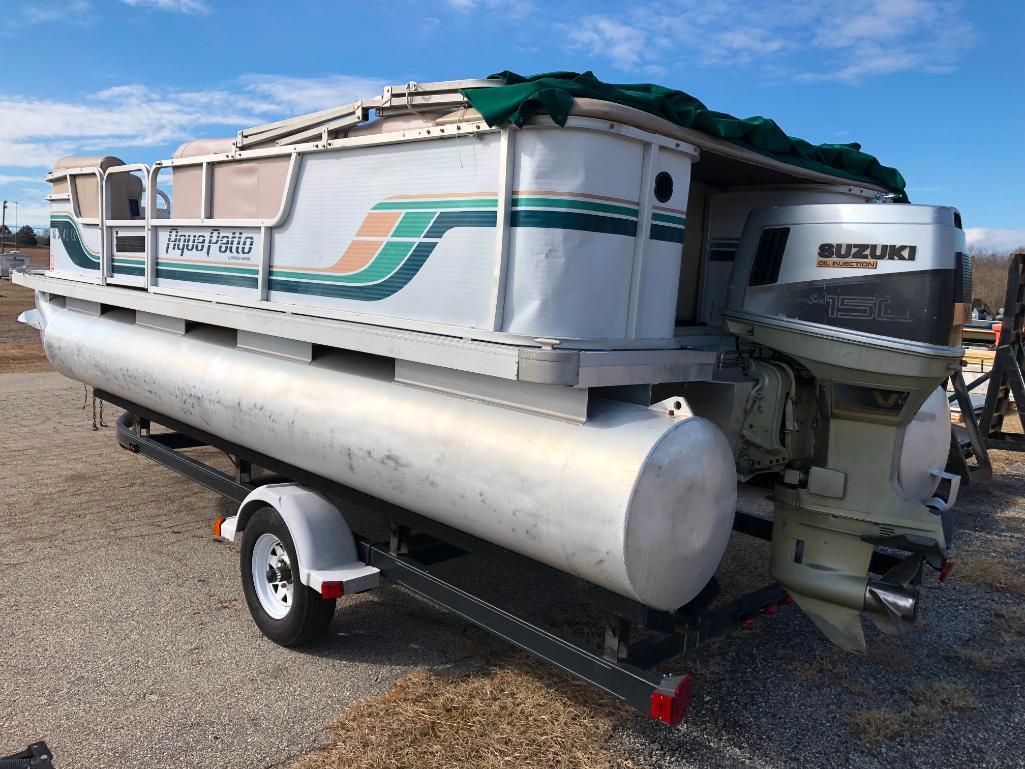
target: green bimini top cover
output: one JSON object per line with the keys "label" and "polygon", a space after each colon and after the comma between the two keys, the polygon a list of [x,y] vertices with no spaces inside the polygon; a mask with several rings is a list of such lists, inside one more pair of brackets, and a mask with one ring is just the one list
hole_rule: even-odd
{"label": "green bimini top cover", "polygon": [[682,127],[702,132],[788,164],[852,180],[880,186],[896,194],[901,202],[907,202],[905,179],[897,169],[882,165],[875,157],[861,151],[861,144],[812,144],[802,139],[788,136],[773,120],[758,116],[744,119],[708,109],[701,101],[684,92],[652,84],[611,84],[600,81],[592,73],[554,72],[526,77],[506,71],[489,76],[506,84],[501,86],[463,89],[462,93],[491,127],[508,121],[520,126],[540,112],[546,112],[560,126],[565,124],[575,97],[584,97],[622,104],[650,113]]}

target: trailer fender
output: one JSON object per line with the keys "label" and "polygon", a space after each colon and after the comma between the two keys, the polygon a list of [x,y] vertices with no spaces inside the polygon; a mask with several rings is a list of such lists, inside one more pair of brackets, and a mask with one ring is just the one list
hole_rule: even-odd
{"label": "trailer fender", "polygon": [[325,583],[331,583],[331,597],[365,591],[380,585],[380,570],[359,560],[352,531],[339,509],[320,494],[294,483],[264,485],[252,491],[241,503],[238,513],[220,523],[220,536],[231,542],[257,511],[265,507],[272,507],[285,522],[294,543],[299,564],[299,581],[323,595]]}

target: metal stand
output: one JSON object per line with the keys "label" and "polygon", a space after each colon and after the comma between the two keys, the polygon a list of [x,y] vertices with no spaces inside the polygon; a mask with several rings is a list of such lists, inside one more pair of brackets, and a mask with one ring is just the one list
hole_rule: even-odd
{"label": "metal stand", "polygon": [[[964,421],[964,428],[954,428],[950,457],[953,470],[960,473],[964,481],[988,479],[993,474],[987,450],[1025,451],[1025,434],[1003,431],[1003,420],[1016,411],[1021,425],[1025,431],[1025,349],[1022,344],[1025,333],[1025,253],[1016,253],[1010,257],[1002,323],[992,369],[966,385],[960,371],[951,378],[954,393],[949,399],[958,401]],[[983,407],[977,419],[968,393],[986,381],[988,386]],[[972,458],[977,462],[973,467],[968,461]]]}
{"label": "metal stand", "polygon": [[[964,485],[988,481],[992,476],[992,467],[985,440],[970,397],[970,390],[990,378],[993,371],[988,372],[968,385],[965,383],[962,371],[958,370],[951,378],[953,393],[949,400],[958,402],[964,425],[951,425],[951,443],[948,458],[947,471],[959,474]],[[969,461],[974,459],[974,464]]]}
{"label": "metal stand", "polygon": [[1003,432],[1003,419],[1012,413],[1010,401],[1012,395],[1020,423],[1025,430],[1025,381],[1021,372],[1025,364],[1025,351],[1022,344],[1025,327],[1025,252],[1011,255],[1001,330],[988,390],[980,421],[989,448],[1018,451],[1025,450],[1025,435]]}
{"label": "metal stand", "polygon": [[[377,543],[357,534],[357,548],[363,561],[380,569],[384,578],[449,611],[606,692],[658,720],[676,724],[683,717],[689,700],[690,676],[649,670],[693,649],[706,640],[751,623],[761,614],[771,615],[792,601],[780,585],[773,583],[715,608],[710,607],[720,591],[714,578],[691,602],[674,613],[659,611],[593,586],[588,596],[608,612],[603,651],[550,628],[536,619],[517,615],[430,572],[431,565],[475,551],[498,552],[511,559],[523,558],[502,548],[330,480],[224,440],[97,389],[97,396],[126,410],[117,423],[117,440],[124,449],[140,454],[238,503],[260,484],[290,480],[325,494],[343,510],[353,505],[382,515],[391,527],[390,541]],[[182,449],[211,445],[245,462],[278,475],[241,480],[182,453]],[[772,520],[740,509],[733,521],[736,532],[771,540]],[[874,573],[884,574],[901,559],[885,551],[876,551],[871,566]],[[154,433],[139,428],[153,421],[174,431]],[[633,629],[645,630],[643,642],[630,643]]]}

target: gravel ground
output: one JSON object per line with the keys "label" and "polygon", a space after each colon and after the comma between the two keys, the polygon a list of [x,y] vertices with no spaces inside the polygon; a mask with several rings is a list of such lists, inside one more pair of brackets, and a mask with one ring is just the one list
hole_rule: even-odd
{"label": "gravel ground", "polygon": [[[248,616],[239,586],[237,550],[209,536],[211,519],[227,510],[216,496],[141,458],[118,449],[111,427],[94,431],[82,386],[53,373],[0,374],[0,587],[5,599],[0,647],[0,755],[44,737],[55,751],[59,767],[272,767],[325,740],[323,724],[356,700],[384,692],[396,678],[414,669],[466,665],[466,625],[392,588],[343,600],[327,640],[303,652],[284,651],[262,638]],[[894,642],[869,629],[870,655],[856,658],[833,649],[794,606],[704,647],[684,663],[697,679],[690,715],[684,726],[672,730],[641,719],[625,722],[612,740],[641,767],[1025,766],[1025,618],[1025,592],[1013,581],[999,590],[954,574],[943,586],[927,578],[920,629]],[[996,481],[961,492],[961,570],[994,558],[1018,575],[1025,548],[1025,466],[1002,459]],[[483,593],[509,593],[563,621],[581,598],[572,579],[511,579],[493,563],[469,557],[448,567],[453,577],[476,578]],[[763,548],[737,539],[719,576],[731,590],[761,581]],[[747,505],[763,504],[761,492],[750,492]]]}
{"label": "gravel ground", "polygon": [[262,638],[249,617],[239,586],[237,550],[211,538],[211,521],[226,509],[215,495],[146,460],[117,448],[112,428],[92,431],[90,409],[82,409],[83,386],[53,374],[0,374],[0,432],[5,460],[0,466],[0,591],[4,595],[3,632],[0,636],[0,755],[45,737],[58,759],[58,769],[73,767],[262,767],[302,752],[322,739],[322,723],[355,699],[384,691],[394,678],[412,668],[446,663],[459,630],[454,620],[392,588],[348,599],[328,641],[300,653],[287,651]]}

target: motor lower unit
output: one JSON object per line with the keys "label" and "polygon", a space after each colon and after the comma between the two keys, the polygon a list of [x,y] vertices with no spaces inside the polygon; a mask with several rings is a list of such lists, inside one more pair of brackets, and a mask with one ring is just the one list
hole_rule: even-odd
{"label": "motor lower unit", "polygon": [[[781,477],[776,486],[771,571],[832,641],[850,649],[864,649],[860,612],[867,611],[885,632],[900,632],[915,619],[922,562],[941,566],[949,550],[957,479],[944,472],[949,436],[949,411],[941,384],[958,368],[962,351],[958,344],[963,305],[970,293],[964,237],[957,212],[946,207],[830,204],[779,207],[752,212],[741,240],[724,317],[725,328],[745,342],[750,377],[755,381],[736,451],[740,470],[777,469]],[[868,571],[873,549],[881,544],[909,551],[908,559],[880,580],[869,580]],[[950,484],[945,500],[934,493],[943,480]]]}

